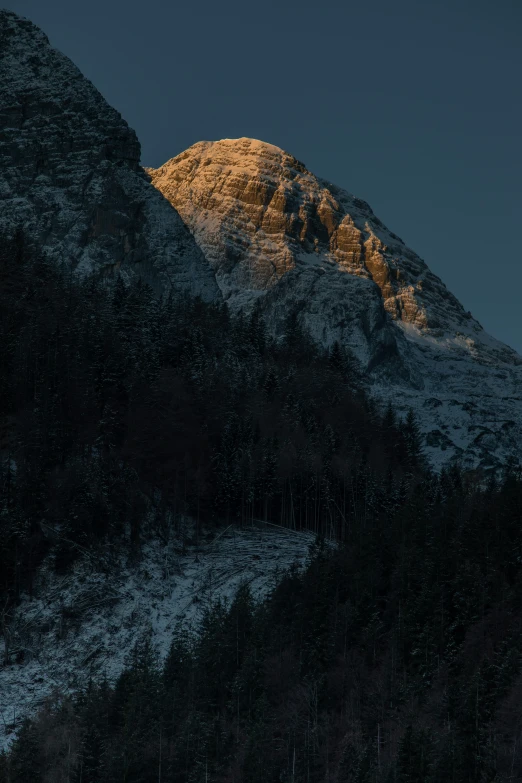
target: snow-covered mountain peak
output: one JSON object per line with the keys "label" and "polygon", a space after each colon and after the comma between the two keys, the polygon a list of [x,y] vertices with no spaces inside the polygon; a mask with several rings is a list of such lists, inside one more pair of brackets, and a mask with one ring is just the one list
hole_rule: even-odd
{"label": "snow-covered mountain peak", "polygon": [[173,288],[201,295],[205,300],[226,300],[232,310],[248,312],[258,306],[275,334],[281,334],[287,314],[294,309],[317,342],[330,347],[336,339],[358,358],[373,392],[384,401],[390,399],[401,412],[412,406],[419,416],[434,463],[459,454],[471,464],[491,464],[510,453],[517,453],[522,435],[522,358],[486,333],[424,262],[378,219],[367,203],[313,174],[295,157],[271,144],[247,138],[199,142],[158,169],[140,169],[140,146],[134,132],[68,58],[53,49],[45,35],[34,24],[8,11],[0,11],[0,235],[12,234],[21,226],[43,252],[80,273],[95,269],[106,275],[118,269],[127,274],[140,273],[160,292]]}
{"label": "snow-covered mountain peak", "polygon": [[137,272],[160,290],[171,287],[188,290],[207,299],[220,297],[213,274],[196,244],[176,212],[148,182],[140,166],[140,146],[135,133],[69,59],[51,46],[47,37],[37,26],[9,11],[0,11],[0,234],[12,234],[20,227],[45,252],[58,262],[65,262],[79,273],[95,269],[105,274],[120,268],[128,273]]}
{"label": "snow-covered mountain peak", "polygon": [[[376,217],[368,204],[342,189],[315,176],[298,160],[276,146],[252,139],[241,138],[197,143],[156,170],[148,169],[153,183],[178,210],[214,268],[222,291],[231,306],[243,306],[248,291],[253,300],[276,285],[284,275],[300,266],[318,265],[373,281],[379,288],[383,306],[394,321],[412,326],[421,334],[436,339],[444,338],[448,348],[448,336],[465,335],[471,352],[492,347],[489,338],[482,342],[482,329],[425,263]],[[506,361],[514,360],[512,352],[499,344],[494,349],[502,352]],[[459,341],[459,349],[466,349],[466,342]]]}
{"label": "snow-covered mountain peak", "polygon": [[296,158],[275,146],[254,139],[243,138],[197,143],[159,168],[147,170],[152,182],[179,212],[213,268],[224,298],[232,309],[247,311],[259,306],[276,334],[291,308],[297,308],[301,320],[318,342],[329,347],[336,339],[354,353],[366,371],[371,389],[380,399],[391,400],[400,411],[414,407],[425,431],[428,451],[435,463],[445,462],[451,456],[461,456],[470,464],[492,465],[499,456],[517,451],[522,414],[520,355],[486,333],[419,256],[381,222],[366,202],[313,174]]}

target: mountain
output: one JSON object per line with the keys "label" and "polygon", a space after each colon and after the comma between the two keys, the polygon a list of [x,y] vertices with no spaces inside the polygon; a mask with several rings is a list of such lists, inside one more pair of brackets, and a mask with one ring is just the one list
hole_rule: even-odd
{"label": "mountain", "polygon": [[389,400],[403,413],[411,406],[418,414],[431,460],[439,465],[455,455],[466,465],[488,467],[517,450],[522,433],[521,358],[515,351],[488,335],[423,261],[377,218],[368,204],[340,188],[315,176],[299,161],[278,147],[252,139],[244,138],[198,143],[157,169],[146,169],[151,181],[179,212],[214,270],[224,298],[233,311],[261,309],[277,333],[290,309],[296,308],[302,322],[319,342],[328,347],[337,341],[355,353],[377,398]]}
{"label": "mountain", "polygon": [[199,143],[155,170],[140,167],[140,146],[134,132],[68,58],[52,48],[45,34],[30,22],[9,11],[0,11],[0,235],[13,235],[21,229],[50,258],[69,265],[79,275],[96,269],[103,275],[139,273],[159,293],[173,289],[200,295],[208,301],[226,301],[233,312],[260,310],[275,335],[281,333],[288,313],[294,311],[316,340],[328,348],[337,340],[357,358],[372,393],[384,403],[390,401],[403,416],[410,407],[416,411],[431,461],[438,466],[457,456],[466,467],[491,468],[518,451],[522,434],[521,359],[516,352],[489,336],[422,260],[377,218],[367,203],[311,173],[300,161],[273,145],[247,138]]}
{"label": "mountain", "polygon": [[[495,482],[474,481],[457,465],[438,474],[427,466],[414,417],[401,421],[370,403],[367,392],[403,413],[413,406],[423,427],[428,454],[436,465],[460,455],[464,466],[493,467],[520,449],[520,356],[488,335],[420,259],[380,222],[366,203],[314,176],[304,165],[274,146],[247,139],[199,143],[156,171],[140,169],[137,138],[118,114],[32,23],[0,11],[0,726],[0,783],[20,781],[190,781],[264,783],[277,780],[466,783],[486,780],[522,782],[522,636],[521,472],[505,466]],[[324,352],[295,324],[295,315],[319,344],[346,348]],[[157,298],[143,277],[161,294],[171,290],[202,295]],[[232,312],[265,318],[230,317],[224,299]]]}
{"label": "mountain", "polygon": [[79,274],[97,269],[106,274],[114,270],[138,272],[158,290],[174,288],[186,290],[210,300],[219,296],[214,278],[202,254],[177,214],[163,197],[149,185],[140,166],[140,145],[134,132],[68,58],[52,48],[45,34],[31,22],[5,10],[0,10],[0,234],[12,234],[21,227],[41,249],[58,262],[66,262]]}

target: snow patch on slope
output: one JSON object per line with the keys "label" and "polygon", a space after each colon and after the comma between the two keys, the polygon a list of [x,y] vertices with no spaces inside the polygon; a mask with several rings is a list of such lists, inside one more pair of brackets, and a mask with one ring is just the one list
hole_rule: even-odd
{"label": "snow patch on slope", "polygon": [[121,558],[103,571],[89,557],[77,562],[69,575],[60,578],[48,565],[41,568],[33,599],[25,594],[10,623],[11,648],[15,659],[17,650],[24,652],[24,662],[0,667],[0,748],[7,747],[22,719],[34,712],[53,691],[71,692],[86,685],[89,680],[105,676],[113,683],[122,670],[127,655],[141,635],[150,628],[161,659],[167,654],[176,622],[183,619],[189,629],[196,630],[206,607],[219,598],[232,602],[239,585],[248,582],[254,599],[259,601],[266,597],[293,563],[301,568],[306,564],[314,535],[257,523],[240,529],[231,526],[218,533],[207,534],[205,543],[182,546],[181,538],[173,538],[165,543],[156,538],[144,545],[140,561],[133,565]]}

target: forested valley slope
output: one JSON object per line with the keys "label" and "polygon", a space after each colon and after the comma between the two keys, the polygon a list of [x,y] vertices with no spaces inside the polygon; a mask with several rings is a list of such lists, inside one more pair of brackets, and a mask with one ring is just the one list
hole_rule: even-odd
{"label": "forested valley slope", "polygon": [[[32,23],[0,11],[0,635],[0,782],[287,783],[498,783],[522,781],[521,722],[522,481],[517,450],[517,415],[518,356],[488,336],[397,237],[387,234],[367,205],[333,191],[278,149],[248,139],[198,145],[157,173],[140,170],[138,142],[122,119]],[[255,167],[272,160],[268,180],[286,167],[301,189],[291,202],[286,173],[271,209],[246,212],[242,250],[226,250],[238,223],[237,204],[266,198],[243,170],[251,150]],[[241,191],[223,192],[231,213],[209,202],[205,220],[197,216],[199,166],[210,172],[232,151],[240,156]],[[462,376],[487,381],[484,407],[444,383],[445,370],[436,376],[438,398],[417,379],[426,361],[430,367],[449,361]],[[257,233],[260,253],[272,251],[278,278],[268,283],[249,255],[251,222],[269,214]],[[462,428],[464,414],[470,418],[460,451],[444,442],[442,425]],[[373,306],[375,333],[361,317],[359,295]],[[310,220],[294,236],[300,196]],[[339,240],[352,212],[351,250]],[[238,182],[213,171],[224,191]],[[271,224],[279,232],[272,246],[263,234]],[[333,312],[324,305],[333,290],[340,293]],[[514,386],[506,403],[499,386]]]}

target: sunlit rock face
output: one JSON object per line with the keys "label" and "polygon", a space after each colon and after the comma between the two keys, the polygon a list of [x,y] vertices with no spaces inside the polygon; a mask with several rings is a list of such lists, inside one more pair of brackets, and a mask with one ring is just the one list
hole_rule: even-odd
{"label": "sunlit rock face", "polygon": [[297,267],[318,264],[374,281],[379,288],[383,305],[392,318],[426,328],[438,330],[449,315],[465,324],[471,318],[423,261],[377,219],[368,204],[310,173],[303,164],[279,148],[253,139],[243,139],[198,143],[157,170],[147,169],[154,184],[179,211],[215,269],[221,290],[232,306],[237,298],[242,302],[247,291],[258,292],[270,289],[286,274]]}
{"label": "sunlit rock face", "polygon": [[417,255],[376,217],[368,204],[310,173],[303,164],[281,149],[251,138],[198,143],[157,169],[146,169],[151,181],[179,212],[214,270],[223,296],[233,310],[248,311],[259,306],[276,334],[291,308],[297,308],[301,321],[321,344],[328,346],[338,339],[359,358],[373,393],[384,402],[391,400],[401,413],[413,406],[425,433],[427,453],[436,465],[457,457],[466,465],[494,466],[509,454],[518,454],[522,441],[521,358],[511,349],[489,336]]}
{"label": "sunlit rock face", "polygon": [[126,273],[137,272],[158,289],[179,288],[212,299],[220,296],[213,275],[200,250],[174,209],[149,183],[140,165],[140,146],[134,132],[68,58],[52,48],[45,34],[30,22],[8,11],[0,11],[0,232],[9,234],[21,227],[43,251],[59,262],[65,262],[80,274],[94,269],[110,274],[117,268]]}
{"label": "sunlit rock face", "polygon": [[94,270],[111,276],[115,270],[144,277],[157,291],[184,290],[210,301],[226,301],[232,310],[247,312],[258,306],[274,333],[280,336],[287,314],[293,310],[318,342],[328,347],[337,339],[357,356],[373,394],[384,403],[390,399],[401,413],[413,406],[424,429],[427,453],[436,465],[456,456],[469,466],[493,467],[510,454],[519,455],[522,438],[522,359],[512,350],[488,335],[415,253],[381,223],[366,203],[313,175],[295,158],[274,146],[247,138],[198,143],[157,170],[140,169],[140,146],[132,129],[67,58],[53,49],[38,27],[8,11],[0,11],[0,236],[22,229],[46,255],[80,274]]}

